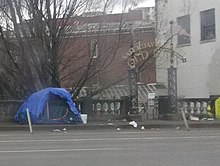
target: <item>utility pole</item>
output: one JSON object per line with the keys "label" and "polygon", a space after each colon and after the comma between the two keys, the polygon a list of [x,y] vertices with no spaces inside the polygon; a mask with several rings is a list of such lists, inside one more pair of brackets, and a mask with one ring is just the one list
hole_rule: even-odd
{"label": "utility pole", "polygon": [[170,47],[171,47],[170,64],[170,68],[168,70],[168,93],[170,100],[170,105],[171,113],[175,113],[177,110],[177,70],[174,66],[174,54],[173,37],[173,27],[174,21],[171,21],[169,22],[170,26],[171,38],[171,42]]}

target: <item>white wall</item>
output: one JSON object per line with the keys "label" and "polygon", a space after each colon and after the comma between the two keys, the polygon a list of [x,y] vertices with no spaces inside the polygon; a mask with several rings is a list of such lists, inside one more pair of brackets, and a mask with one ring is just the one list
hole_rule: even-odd
{"label": "white wall", "polygon": [[[157,43],[161,44],[167,39],[170,34],[170,25],[167,23],[171,20],[176,21],[176,18],[190,13],[191,25],[191,44],[186,46],[177,46],[175,36],[175,50],[183,55],[187,60],[186,64],[176,59],[177,75],[178,96],[191,98],[205,98],[211,95],[220,95],[220,32],[220,1],[214,0],[168,0],[168,3],[164,5],[162,4],[158,4],[159,8],[158,21],[159,32],[157,38]],[[200,11],[209,10],[208,9],[215,8],[216,37],[216,39],[209,42],[202,43],[200,38]],[[167,69],[169,66],[169,55],[164,55],[164,53],[161,53],[157,61],[157,82],[165,83],[167,86]],[[164,27],[162,31],[160,31],[161,24],[164,24]],[[162,2],[163,0],[159,0]]]}

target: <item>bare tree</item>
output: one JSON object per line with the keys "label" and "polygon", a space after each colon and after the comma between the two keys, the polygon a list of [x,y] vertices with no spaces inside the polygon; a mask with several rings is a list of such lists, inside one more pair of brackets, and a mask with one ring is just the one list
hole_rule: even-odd
{"label": "bare tree", "polygon": [[[129,30],[127,26],[128,26],[128,18],[122,14],[121,14],[117,23],[112,27],[108,25],[107,21],[108,17],[107,13],[111,12],[114,5],[116,1],[110,0],[99,0],[96,6],[92,6],[100,12],[100,17],[95,17],[98,21],[94,23],[83,24],[84,27],[86,27],[86,37],[85,37],[88,45],[88,49],[84,48],[80,49],[81,55],[80,53],[78,58],[76,54],[75,56],[74,54],[75,64],[80,64],[80,66],[74,68],[71,74],[75,74],[78,79],[73,80],[72,92],[74,97],[78,95],[82,87],[87,83],[91,81],[96,77],[97,78],[95,84],[99,88],[99,82],[98,77],[104,73],[109,70],[109,66],[113,63],[117,54],[118,50],[123,43],[121,42],[123,37],[124,32]],[[130,6],[127,4],[122,4],[122,13],[124,13]],[[67,78],[70,75],[64,75],[63,79]],[[62,69],[68,69],[65,64]],[[103,28],[107,26],[107,29]],[[82,61],[82,57],[86,57],[83,59]],[[86,58],[86,63],[84,62]],[[79,35],[81,34],[79,31]],[[82,36],[79,37],[82,38]]]}
{"label": "bare tree", "polygon": [[[73,44],[79,42],[86,28],[86,34],[95,32],[89,28],[89,24],[81,26],[83,29],[79,29],[79,22],[83,13],[93,12],[98,10],[103,15],[111,11],[116,1],[112,0],[26,0],[13,0],[6,1],[4,5],[0,6],[0,15],[2,22],[0,31],[2,47],[0,49],[1,62],[0,72],[1,82],[0,87],[2,90],[2,94],[16,98],[23,98],[36,91],[49,86],[56,87],[60,87],[62,83],[69,78],[69,73],[65,74],[65,70],[70,69],[76,64],[82,63],[71,71],[74,74],[78,73],[77,77],[72,83],[72,91],[75,97],[83,85],[97,75],[105,71],[112,62],[120,45],[121,37],[126,20],[122,17],[117,29],[117,37],[107,46],[103,41],[101,35],[104,22],[102,19],[96,26],[96,31],[92,39],[94,42],[92,48],[90,42],[92,38],[88,37],[88,42],[87,49],[83,48],[76,51],[72,50]],[[97,46],[104,48],[102,53],[96,57]],[[124,11],[128,7],[124,6]],[[103,56],[108,54],[112,56]]]}
{"label": "bare tree", "polygon": [[48,86],[60,87],[60,82],[58,72],[60,57],[61,59],[60,47],[64,33],[65,26],[70,18],[84,10],[87,1],[79,0],[70,1],[50,0],[42,1],[44,0],[13,0],[11,1],[6,1],[5,7],[1,7],[2,19],[6,20],[2,23],[1,35],[1,39],[4,44],[5,48],[3,48],[1,55],[8,59],[8,64],[2,61],[3,71],[2,76],[5,78],[4,83],[10,88],[5,88],[9,94],[16,90],[16,97],[22,97],[42,88]]}

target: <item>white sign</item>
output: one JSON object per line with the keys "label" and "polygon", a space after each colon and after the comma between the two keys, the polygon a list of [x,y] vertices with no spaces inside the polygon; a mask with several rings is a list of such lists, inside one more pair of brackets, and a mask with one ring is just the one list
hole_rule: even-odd
{"label": "white sign", "polygon": [[148,93],[148,99],[155,99],[155,93]]}

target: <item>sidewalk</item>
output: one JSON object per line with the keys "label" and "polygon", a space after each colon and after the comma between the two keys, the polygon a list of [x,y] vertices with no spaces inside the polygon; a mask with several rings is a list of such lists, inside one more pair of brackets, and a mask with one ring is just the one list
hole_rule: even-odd
{"label": "sidewalk", "polygon": [[[51,131],[55,129],[57,129],[61,130],[65,128],[73,130],[90,130],[111,129],[118,129],[116,128],[125,129],[133,129],[135,128],[131,125],[130,125],[128,121],[91,121],[86,124],[70,125],[71,124],[51,125],[33,125],[33,130],[46,130]],[[154,129],[158,128],[162,129],[163,128],[174,128],[172,129],[181,128],[185,128],[184,123],[183,121],[172,121],[152,120],[148,120],[150,121],[142,122],[137,122],[138,126],[137,129],[141,129],[142,125],[146,129],[150,129],[154,128]],[[220,120],[215,120],[211,121],[188,121],[189,127],[192,128],[220,128]],[[29,130],[28,125],[19,125],[12,122],[0,122],[0,131],[6,131]]]}

